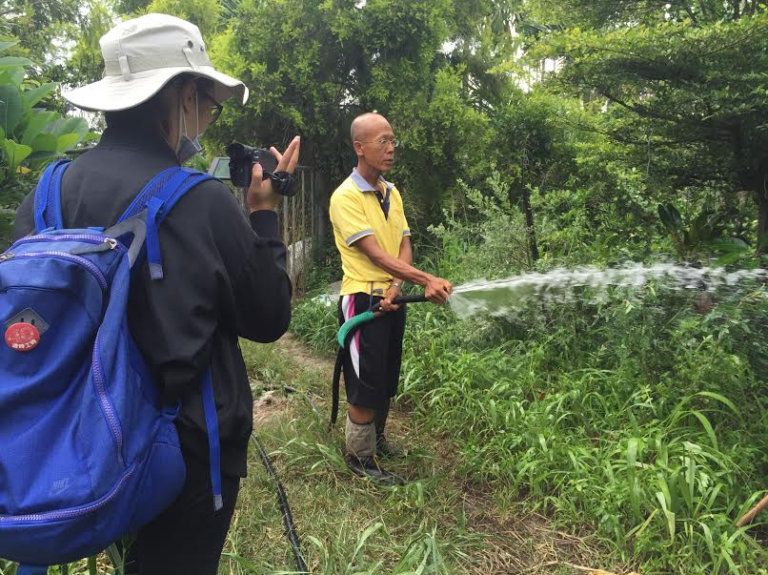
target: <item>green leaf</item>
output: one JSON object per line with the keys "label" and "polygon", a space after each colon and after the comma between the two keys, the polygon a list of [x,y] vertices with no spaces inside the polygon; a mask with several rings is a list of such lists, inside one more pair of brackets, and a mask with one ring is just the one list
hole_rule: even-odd
{"label": "green leaf", "polygon": [[105,550],[106,555],[108,556],[112,564],[116,569],[119,573],[123,569],[124,565],[123,557],[119,550],[118,551],[117,545],[113,543]]}
{"label": "green leaf", "polygon": [[3,41],[1,42],[0,43],[0,52],[2,52],[13,46],[17,45],[20,41]]}
{"label": "green leaf", "polygon": [[730,553],[728,548],[721,548],[721,555],[728,565],[731,574],[740,575],[741,572],[738,567],[735,563]]}
{"label": "green leaf", "polygon": [[34,63],[27,58],[21,57],[0,57],[0,68],[13,67],[21,67],[30,66]]}
{"label": "green leaf", "polygon": [[23,102],[18,88],[14,85],[4,84],[0,84],[0,126],[4,131],[6,135],[11,135],[22,117],[23,111]]}
{"label": "green leaf", "polygon": [[696,395],[710,398],[715,400],[725,405],[731,409],[737,416],[741,416],[740,412],[733,403],[728,399],[720,394],[712,392],[707,391],[703,391],[696,394]]}
{"label": "green leaf", "polygon": [[727,238],[723,238],[709,243],[709,246],[718,254],[724,254],[722,255],[748,252],[751,250],[750,246],[746,242],[739,238],[733,237],[729,237]]}
{"label": "green leaf", "polygon": [[26,75],[24,68],[19,67],[17,68],[10,68],[0,69],[0,74],[6,77],[4,80],[0,80],[0,84],[4,84],[8,83],[20,89],[22,83]]}
{"label": "green leaf", "polygon": [[235,562],[240,566],[246,569],[250,572],[255,573],[259,573],[260,569],[256,564],[249,560],[238,555],[230,553],[222,553],[221,556],[229,559]]}
{"label": "green leaf", "polygon": [[723,267],[735,264],[741,260],[744,256],[744,254],[739,252],[728,254],[721,256],[715,260],[715,266],[719,267]]}
{"label": "green leaf", "polygon": [[27,103],[32,107],[54,91],[58,85],[57,83],[45,83],[36,88],[24,92],[23,96]]}
{"label": "green leaf", "polygon": [[627,540],[631,537],[639,537],[643,533],[659,511],[658,509],[654,509],[645,521],[640,525],[627,533]]}
{"label": "green leaf", "polygon": [[30,120],[27,125],[22,138],[22,143],[26,145],[31,145],[37,135],[45,130],[46,126],[56,121],[59,116],[58,112],[52,112],[48,111],[44,112],[40,111],[41,112],[34,112]]}
{"label": "green leaf", "polygon": [[699,522],[699,526],[700,526],[704,534],[707,547],[710,557],[713,561],[717,558],[715,550],[715,547],[711,531],[708,525],[703,522]]}
{"label": "green leaf", "polygon": [[715,450],[719,449],[717,440],[716,435],[712,426],[708,419],[701,412],[693,410],[694,411],[689,412],[700,421],[706,432]]}
{"label": "green leaf", "polygon": [[658,213],[661,220],[665,227],[671,232],[676,233],[680,231],[683,226],[682,217],[676,208],[671,204],[664,204],[666,205],[659,204],[658,209]]}
{"label": "green leaf", "polygon": [[[358,539],[355,549],[352,555],[353,558],[357,558],[361,552],[367,540],[377,531],[383,527],[382,523],[378,522],[369,526]],[[353,563],[350,563],[345,571],[345,574],[349,573],[349,569],[352,567]]]}
{"label": "green leaf", "polygon": [[69,134],[65,134],[57,138],[56,151],[63,152],[68,150],[74,147],[82,138],[77,134],[71,133]]}
{"label": "green leaf", "polygon": [[14,173],[20,164],[31,154],[32,150],[29,146],[22,145],[12,140],[4,139],[0,143],[1,144],[4,156],[4,160],[8,167],[10,173]]}
{"label": "green leaf", "polygon": [[638,450],[639,443],[637,438],[631,438],[628,443],[627,454],[627,467],[630,474],[634,474],[636,466]]}
{"label": "green leaf", "polygon": [[32,170],[42,170],[51,162],[60,158],[61,154],[57,152],[34,152],[26,159],[26,163]]}
{"label": "green leaf", "polygon": [[57,138],[54,134],[42,133],[36,136],[32,143],[32,148],[34,152],[58,152],[57,142]]}
{"label": "green leaf", "polygon": [[630,495],[630,501],[634,518],[637,520],[641,519],[640,504],[641,495],[639,488],[636,474],[637,458],[640,444],[638,438],[631,438],[628,443],[627,452],[627,466]]}
{"label": "green leaf", "polygon": [[66,117],[58,120],[49,125],[45,130],[56,136],[73,133],[78,135],[81,139],[85,137],[89,129],[87,122],[83,118],[75,117]]}
{"label": "green leaf", "polygon": [[713,240],[718,234],[718,225],[720,216],[704,210],[691,224],[691,239],[695,242],[704,242]]}

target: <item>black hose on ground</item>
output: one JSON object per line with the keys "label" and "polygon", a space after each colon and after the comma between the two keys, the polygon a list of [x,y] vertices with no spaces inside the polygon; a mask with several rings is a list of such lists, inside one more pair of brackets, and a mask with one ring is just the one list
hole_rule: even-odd
{"label": "black hose on ground", "polygon": [[[332,382],[332,403],[330,421],[328,427],[330,431],[336,423],[338,415],[340,398],[340,381],[343,365],[343,361],[345,352],[345,348],[340,347],[337,354],[334,366],[334,370]],[[351,333],[348,339],[350,339],[352,334]]]}
{"label": "black hose on ground", "polygon": [[291,545],[299,574],[300,573],[308,574],[309,572],[301,551],[301,546],[299,538],[296,531],[292,515],[285,491],[258,437],[254,432],[251,437],[258,449],[260,458],[264,466],[274,482],[279,504],[282,511],[285,533]]}

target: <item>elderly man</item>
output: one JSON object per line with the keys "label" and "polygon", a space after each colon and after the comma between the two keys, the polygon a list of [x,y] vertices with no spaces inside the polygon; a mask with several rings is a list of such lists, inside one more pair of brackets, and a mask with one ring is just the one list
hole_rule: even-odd
{"label": "elderly man", "polygon": [[381,467],[376,457],[392,455],[385,438],[384,431],[391,399],[397,393],[406,315],[404,306],[393,304],[393,299],[401,293],[403,282],[407,281],[424,287],[427,299],[434,303],[445,303],[453,288],[450,282],[413,268],[409,227],[404,212],[401,196],[396,187],[381,176],[392,168],[398,142],[388,121],[380,114],[368,113],[355,118],[351,127],[351,138],[358,162],[352,173],[333,193],[330,203],[330,216],[333,226],[336,246],[340,252],[344,274],[339,305],[339,322],[343,323],[378,302],[386,313],[380,318],[363,326],[352,339],[343,364],[348,410],[346,426],[347,464],[354,473],[388,484],[398,483],[398,478]]}

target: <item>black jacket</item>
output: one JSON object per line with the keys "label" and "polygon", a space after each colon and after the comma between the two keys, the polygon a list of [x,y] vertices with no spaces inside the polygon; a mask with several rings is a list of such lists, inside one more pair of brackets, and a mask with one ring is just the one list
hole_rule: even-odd
{"label": "black jacket", "polygon": [[[285,248],[279,237],[277,214],[266,210],[250,215],[250,226],[231,191],[219,181],[207,181],[194,188],[176,205],[161,226],[159,234],[165,278],[152,282],[146,262],[133,278],[129,306],[129,329],[169,402],[181,399],[182,407],[177,423],[184,450],[204,460],[208,459],[207,436],[201,394],[201,378],[211,364],[221,438],[222,472],[231,476],[245,476],[247,442],[252,430],[252,395],[237,337],[263,342],[275,341],[287,330],[290,319],[291,283],[285,271]],[[97,147],[77,158],[66,171],[61,188],[64,224],[70,228],[113,226],[143,186],[159,172],[178,163],[176,156],[160,137],[142,129],[121,127],[107,129]],[[21,237],[34,231],[33,193],[29,194],[17,212],[13,237]]]}

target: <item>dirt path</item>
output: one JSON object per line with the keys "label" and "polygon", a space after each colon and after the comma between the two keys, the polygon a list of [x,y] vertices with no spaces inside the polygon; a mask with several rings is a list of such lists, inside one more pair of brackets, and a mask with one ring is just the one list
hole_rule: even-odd
{"label": "dirt path", "polygon": [[[547,517],[526,511],[520,502],[498,502],[489,486],[470,481],[458,471],[461,459],[456,446],[447,435],[420,428],[417,417],[394,406],[388,427],[389,440],[405,450],[406,457],[394,470],[416,484],[415,504],[381,500],[380,493],[344,472],[342,456],[343,436],[337,429],[331,437],[323,436],[328,414],[328,395],[333,362],[312,352],[290,334],[270,348],[268,355],[252,361],[249,367],[257,376],[257,387],[270,388],[269,378],[273,377],[305,392],[312,398],[317,411],[313,413],[305,400],[284,394],[273,386],[258,397],[255,406],[256,428],[262,436],[272,434],[270,444],[286,442],[289,446],[277,449],[272,455],[281,471],[301,531],[323,534],[326,529],[339,529],[340,517],[333,522],[321,509],[337,510],[347,504],[353,509],[362,505],[367,509],[358,527],[353,521],[349,527],[351,538],[355,529],[365,530],[364,520],[382,520],[389,526],[388,517],[395,512],[396,521],[404,525],[401,533],[392,527],[392,545],[398,545],[409,525],[434,524],[439,531],[442,545],[451,552],[448,573],[495,575],[604,573],[591,568],[604,553],[593,535],[568,532],[555,528]],[[382,561],[387,562],[386,543],[381,543]],[[394,510],[387,505],[405,505],[406,509]],[[314,507],[318,515],[312,516],[307,506]],[[325,565],[322,572],[335,573]],[[275,546],[284,545],[277,537]]]}

